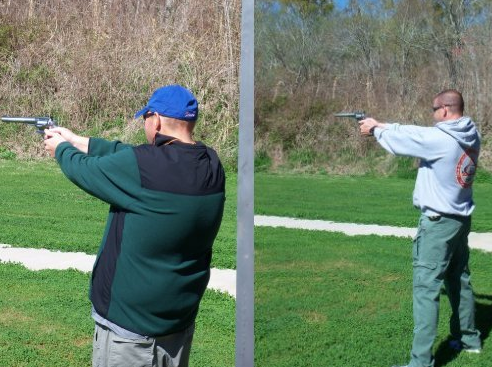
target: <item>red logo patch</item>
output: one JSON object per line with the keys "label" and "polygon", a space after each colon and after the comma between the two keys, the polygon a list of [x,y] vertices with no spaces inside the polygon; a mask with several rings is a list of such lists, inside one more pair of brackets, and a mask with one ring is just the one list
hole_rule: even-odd
{"label": "red logo patch", "polygon": [[472,186],[475,176],[477,166],[478,156],[478,152],[472,148],[466,150],[460,158],[456,168],[456,178],[461,187],[468,188]]}

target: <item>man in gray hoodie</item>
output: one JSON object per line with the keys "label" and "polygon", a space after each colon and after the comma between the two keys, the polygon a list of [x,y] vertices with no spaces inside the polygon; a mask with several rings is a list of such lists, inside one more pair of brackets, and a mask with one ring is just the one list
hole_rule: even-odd
{"label": "man in gray hoodie", "polygon": [[413,197],[413,205],[421,211],[418,230],[413,245],[413,300],[414,334],[410,363],[406,367],[434,367],[432,348],[437,332],[440,290],[444,283],[451,304],[452,312],[450,325],[452,340],[449,347],[458,350],[463,350],[470,353],[481,353],[480,333],[475,327],[475,305],[472,287],[470,282],[468,236],[471,224],[471,215],[475,206],[472,197],[472,185],[475,175],[480,147],[480,136],[473,121],[468,117],[463,116],[464,102],[461,94],[455,90],[445,90],[434,97],[432,109],[435,125],[431,127],[383,123],[371,118],[360,121],[360,130],[362,135],[373,136],[384,149],[394,155],[419,158],[420,162]]}

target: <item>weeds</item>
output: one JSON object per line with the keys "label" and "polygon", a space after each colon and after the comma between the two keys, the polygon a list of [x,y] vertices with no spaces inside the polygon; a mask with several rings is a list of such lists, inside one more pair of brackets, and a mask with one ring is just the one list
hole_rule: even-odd
{"label": "weeds", "polygon": [[[197,137],[216,148],[226,164],[235,166],[237,134],[240,4],[239,0],[218,0],[202,3],[197,0],[171,1],[140,0],[136,2],[120,2],[93,0],[84,2],[78,0],[34,2],[27,0],[18,0],[14,4],[9,1],[0,8],[0,107],[2,114],[35,116],[52,115],[61,125],[79,132],[91,132],[96,135],[104,135],[109,128],[111,135],[135,140],[136,130],[124,128],[133,122],[133,114],[145,104],[153,90],[163,85],[176,83],[183,84],[195,93],[200,103],[200,112]],[[40,155],[39,149],[32,147],[30,139],[11,131],[0,130],[2,144],[23,159]]]}

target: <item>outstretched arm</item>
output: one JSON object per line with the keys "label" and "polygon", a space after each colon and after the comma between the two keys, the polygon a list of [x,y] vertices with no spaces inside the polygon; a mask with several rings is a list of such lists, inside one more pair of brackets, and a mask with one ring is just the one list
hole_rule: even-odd
{"label": "outstretched arm", "polygon": [[76,148],[84,153],[88,153],[89,139],[90,138],[86,137],[80,136],[74,133],[70,130],[66,128],[61,127],[57,127],[44,131],[59,134],[63,139],[71,144]]}
{"label": "outstretched arm", "polygon": [[372,136],[375,128],[377,127],[379,128],[383,128],[383,130],[386,126],[385,122],[384,124],[372,118],[367,118],[365,119],[360,121],[359,124],[360,130],[362,135],[367,136]]}

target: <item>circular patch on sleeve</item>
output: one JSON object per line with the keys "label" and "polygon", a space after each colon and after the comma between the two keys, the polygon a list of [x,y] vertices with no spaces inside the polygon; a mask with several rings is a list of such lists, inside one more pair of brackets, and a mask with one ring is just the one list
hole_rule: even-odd
{"label": "circular patch on sleeve", "polygon": [[456,168],[456,178],[460,186],[464,188],[470,188],[474,180],[477,166],[478,156],[478,151],[470,148],[465,151],[460,158]]}

